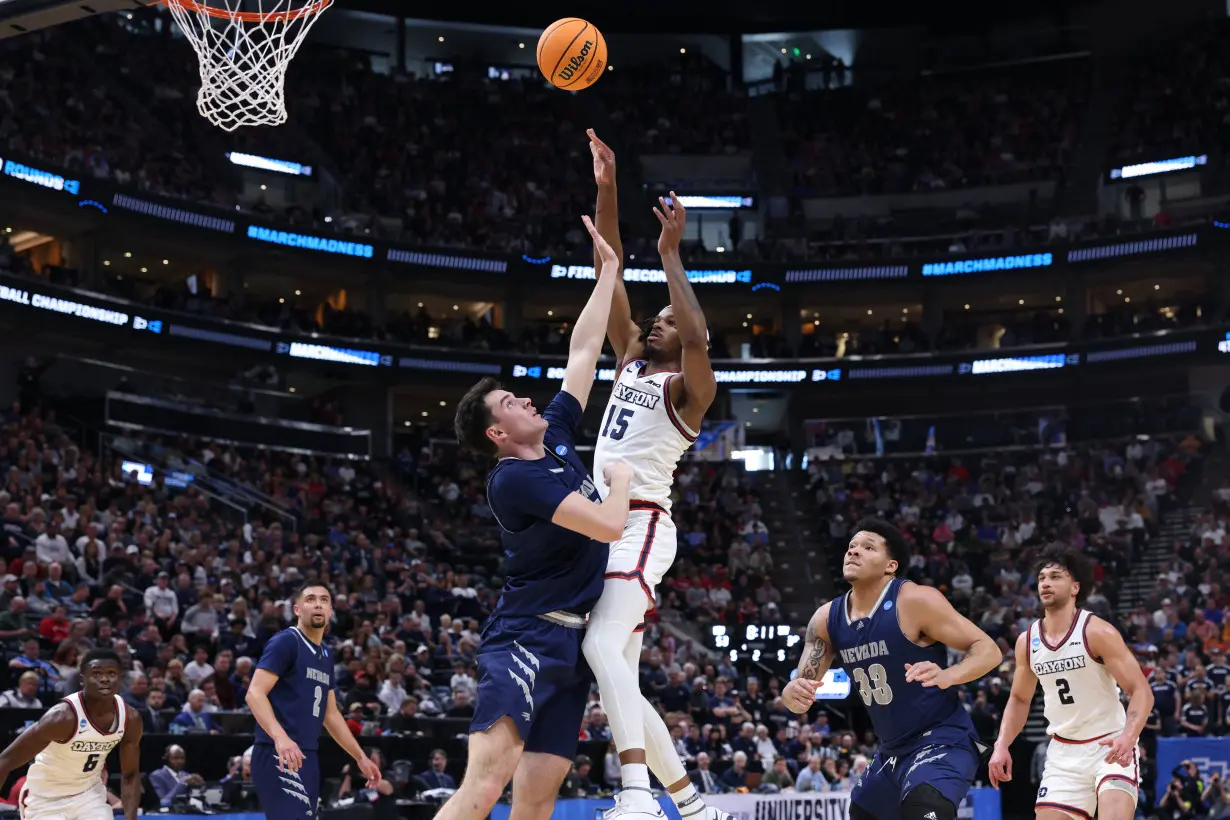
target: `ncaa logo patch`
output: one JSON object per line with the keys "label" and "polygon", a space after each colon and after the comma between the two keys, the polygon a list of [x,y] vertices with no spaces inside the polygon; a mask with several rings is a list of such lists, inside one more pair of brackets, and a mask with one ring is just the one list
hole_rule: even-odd
{"label": "ncaa logo patch", "polygon": [[563,457],[568,453],[568,446],[561,444],[557,445],[554,451],[557,455]]}
{"label": "ncaa logo patch", "polygon": [[893,601],[886,601],[882,607],[884,611],[890,611],[893,607]]}
{"label": "ncaa logo patch", "polygon": [[81,719],[79,723],[79,728],[84,729],[86,728],[88,724],[86,719]]}
{"label": "ncaa logo patch", "polygon": [[1041,640],[1038,636],[1034,636],[1031,641],[1031,647],[1035,650],[1039,648],[1041,644]]}

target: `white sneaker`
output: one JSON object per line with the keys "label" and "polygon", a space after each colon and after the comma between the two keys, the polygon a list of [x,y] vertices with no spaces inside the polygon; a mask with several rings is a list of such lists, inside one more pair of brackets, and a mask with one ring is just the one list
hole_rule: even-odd
{"label": "white sneaker", "polygon": [[707,806],[702,820],[734,820],[734,815],[712,806]]}
{"label": "white sneaker", "polygon": [[603,820],[631,820],[631,818],[654,818],[654,820],[665,820],[665,814],[658,803],[649,791],[640,789],[626,789],[617,793],[615,797],[616,806],[603,812]]}

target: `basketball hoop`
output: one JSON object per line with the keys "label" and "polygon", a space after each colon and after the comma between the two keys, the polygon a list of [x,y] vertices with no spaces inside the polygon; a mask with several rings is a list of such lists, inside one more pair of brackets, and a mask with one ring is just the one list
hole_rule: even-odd
{"label": "basketball hoop", "polygon": [[245,126],[280,125],[287,121],[284,87],[287,67],[320,14],[332,5],[332,0],[162,0],[169,8],[178,26],[192,44],[198,57],[201,84],[196,103],[200,114],[219,128],[229,131]]}

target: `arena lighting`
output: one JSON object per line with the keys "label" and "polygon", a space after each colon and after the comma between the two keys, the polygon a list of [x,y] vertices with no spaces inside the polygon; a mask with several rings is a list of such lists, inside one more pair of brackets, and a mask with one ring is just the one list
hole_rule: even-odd
{"label": "arena lighting", "polygon": [[[754,197],[734,195],[679,195],[678,200],[686,209],[695,210],[751,209],[755,207]],[[665,200],[668,204],[672,204],[672,198],[667,196]]]}
{"label": "arena lighting", "polygon": [[1130,165],[1112,169],[1109,174],[1111,180],[1137,178],[1147,176],[1190,170],[1207,164],[1208,158],[1206,154],[1197,156],[1188,156]]}
{"label": "arena lighting", "polygon": [[[699,269],[685,271],[689,281],[694,284],[726,284],[751,283],[753,272],[749,269],[739,271],[731,270]],[[586,280],[595,280],[594,268],[589,265],[551,265],[551,278],[556,279],[562,278]],[[645,283],[666,283],[665,271],[655,269],[624,268],[624,282]]]}
{"label": "arena lighting", "polygon": [[234,165],[296,176],[312,176],[312,167],[291,161],[265,157],[239,152],[231,152],[226,155]]}

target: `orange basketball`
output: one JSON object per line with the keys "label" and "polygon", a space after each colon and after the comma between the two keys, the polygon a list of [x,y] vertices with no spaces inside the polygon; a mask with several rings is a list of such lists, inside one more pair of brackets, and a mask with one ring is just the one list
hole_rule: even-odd
{"label": "orange basketball", "polygon": [[574,91],[586,89],[599,79],[607,67],[607,48],[604,37],[590,22],[577,18],[563,18],[549,25],[540,36],[537,48],[537,59],[540,70],[546,79],[558,88]]}

